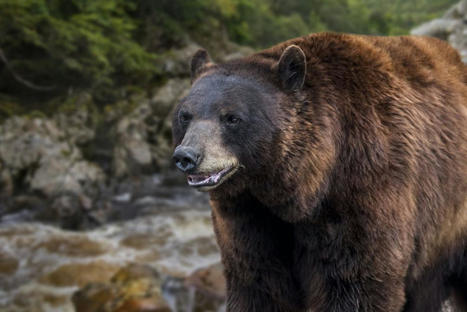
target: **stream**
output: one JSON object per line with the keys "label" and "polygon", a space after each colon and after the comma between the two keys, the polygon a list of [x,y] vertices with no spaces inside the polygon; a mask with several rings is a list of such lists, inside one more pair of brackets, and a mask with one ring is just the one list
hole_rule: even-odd
{"label": "stream", "polygon": [[[220,258],[213,232],[207,195],[193,191],[184,186],[172,186],[165,189],[164,195],[147,195],[134,199],[130,193],[117,194],[114,199],[124,205],[124,209],[138,209],[137,215],[131,219],[115,221],[90,230],[80,231],[70,231],[61,229],[57,226],[29,220],[26,212],[4,217],[0,225],[0,311],[5,312],[15,311],[40,312],[68,312],[75,311],[70,297],[74,292],[88,283],[106,281],[120,268],[130,263],[142,263],[152,267],[165,276],[176,277],[185,277],[196,270],[219,262]],[[176,307],[178,301],[170,291],[165,291],[163,295],[173,311],[191,312],[190,308]],[[183,306],[192,306],[188,303]]]}

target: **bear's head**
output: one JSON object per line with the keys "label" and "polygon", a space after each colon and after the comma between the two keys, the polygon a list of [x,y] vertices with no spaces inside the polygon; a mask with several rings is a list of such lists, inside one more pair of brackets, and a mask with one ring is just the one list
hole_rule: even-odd
{"label": "bear's head", "polygon": [[[301,125],[296,129],[291,129],[291,124],[296,124],[304,104],[303,88],[307,72],[306,57],[301,48],[295,45],[290,45],[277,52],[258,54],[249,57],[220,64],[212,64],[206,50],[199,50],[194,56],[191,63],[192,85],[190,92],[176,107],[173,118],[173,139],[175,150],[173,156],[176,166],[187,175],[187,184],[202,191],[217,191],[233,193],[246,189],[261,188],[268,192],[268,187],[302,174],[299,172],[287,172],[285,177],[283,167],[294,165],[289,162],[305,163],[309,160],[291,159],[300,156],[298,149],[306,148],[307,142],[298,142],[296,146],[290,147]],[[296,187],[290,183],[289,188]]]}

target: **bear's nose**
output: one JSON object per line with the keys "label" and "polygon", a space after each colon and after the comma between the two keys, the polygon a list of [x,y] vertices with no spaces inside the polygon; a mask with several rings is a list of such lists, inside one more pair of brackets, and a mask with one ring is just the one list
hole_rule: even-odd
{"label": "bear's nose", "polygon": [[190,147],[186,146],[178,146],[175,150],[174,155],[173,153],[173,158],[177,167],[182,171],[185,172],[192,170],[197,166],[200,155],[196,150]]}

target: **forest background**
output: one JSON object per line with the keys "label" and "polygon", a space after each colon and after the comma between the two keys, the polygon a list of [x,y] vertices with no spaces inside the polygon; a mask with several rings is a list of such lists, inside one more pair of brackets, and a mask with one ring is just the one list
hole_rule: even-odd
{"label": "forest background", "polygon": [[452,0],[400,0],[390,1],[368,0],[140,0],[133,1],[119,0],[72,0],[68,1],[52,0],[0,0],[0,118],[5,118],[13,114],[50,113],[66,105],[68,96],[85,90],[91,94],[95,107],[100,110],[134,93],[163,84],[165,78],[161,60],[167,52],[185,46],[189,40],[207,48],[215,55],[224,49],[227,41],[259,49],[267,47],[284,40],[314,32],[330,31],[380,35],[405,35],[415,26],[439,16],[456,1]]}

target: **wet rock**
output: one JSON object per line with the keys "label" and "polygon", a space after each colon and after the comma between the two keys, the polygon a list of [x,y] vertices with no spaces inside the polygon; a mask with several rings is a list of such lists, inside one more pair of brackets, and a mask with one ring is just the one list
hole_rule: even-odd
{"label": "wet rock", "polygon": [[9,175],[14,192],[35,191],[49,197],[61,192],[68,191],[78,194],[84,192],[86,188],[102,181],[104,177],[102,171],[96,166],[84,160],[79,149],[66,140],[66,133],[61,130],[53,120],[41,118],[14,117],[5,121],[0,127],[0,159],[3,169],[7,171],[3,176]]}
{"label": "wet rock", "polygon": [[55,294],[46,291],[41,289],[36,289],[28,288],[26,289],[21,289],[14,297],[12,301],[12,306],[9,306],[10,309],[4,309],[0,304],[0,310],[7,312],[44,312],[49,311],[72,312],[69,302],[69,297],[65,295]]}
{"label": "wet rock", "polygon": [[112,288],[105,284],[93,283],[85,286],[85,287],[74,293],[72,299],[76,312],[88,312],[107,311],[111,311],[111,305],[112,301],[118,294],[117,288]]}
{"label": "wet rock", "polygon": [[162,296],[161,291],[161,283],[159,274],[155,270],[148,266],[135,264],[131,264],[126,267],[121,269],[114,275],[109,283],[92,283],[81,289],[74,294],[72,300],[77,312],[169,312],[171,311]]}
{"label": "wet rock", "polygon": [[115,128],[115,143],[113,153],[113,171],[116,177],[120,177],[140,174],[145,171],[150,172],[155,170],[152,168],[152,162],[151,147],[148,141],[148,134],[149,128],[145,121],[145,119],[151,116],[151,109],[147,102],[144,102],[131,113],[119,120]]}
{"label": "wet rock", "polygon": [[[34,165],[37,165],[40,160],[51,154],[58,155],[62,152],[72,154],[73,152],[66,143],[59,141],[63,135],[52,121],[36,118],[31,120],[24,117],[14,117],[5,121],[0,127],[0,158],[4,168],[9,170],[13,175]],[[23,172],[24,175],[33,174],[33,172]]]}
{"label": "wet rock", "polygon": [[186,256],[194,253],[202,256],[206,256],[210,254],[217,253],[218,249],[216,242],[210,237],[200,237],[192,240],[188,242],[180,247],[180,252],[182,256]]}
{"label": "wet rock", "polygon": [[0,238],[7,239],[5,240],[10,240],[16,237],[26,236],[34,234],[34,230],[28,227],[0,227]]}
{"label": "wet rock", "polygon": [[[86,215],[86,210],[90,209],[92,205],[91,197],[96,196],[96,189],[105,182],[105,176],[102,170],[96,165],[85,160],[76,143],[84,138],[73,137],[73,130],[69,133],[58,126],[56,120],[43,118],[12,117],[0,125],[0,198],[5,206],[0,213],[3,221],[19,218],[36,218],[49,221],[59,221],[62,226],[69,228],[80,228]],[[26,211],[32,212],[27,215]]]}
{"label": "wet rock", "polygon": [[61,111],[57,112],[53,117],[53,119],[57,125],[64,133],[66,140],[72,144],[84,145],[95,137],[95,133],[93,125],[94,121],[91,114],[90,109],[94,104],[93,103],[92,96],[88,93],[84,92],[71,97],[67,101],[70,107],[66,107]]}
{"label": "wet rock", "polygon": [[59,218],[72,218],[75,214],[81,210],[81,206],[77,198],[74,194],[63,194],[63,195],[56,197],[52,202],[51,208]]}
{"label": "wet rock", "polygon": [[26,210],[39,211],[44,209],[46,204],[44,201],[44,198],[31,194],[22,194],[14,197],[11,202],[12,203],[7,212],[9,213],[14,212],[18,212],[24,210]]}
{"label": "wet rock", "polygon": [[115,310],[115,312],[171,312],[170,308],[164,304],[162,304],[153,298],[142,298],[138,299],[132,298],[125,301],[120,307]]}
{"label": "wet rock", "polygon": [[13,185],[13,180],[10,173],[6,168],[2,168],[1,161],[0,163],[0,198],[5,197],[9,197],[13,195],[14,186]]}
{"label": "wet rock", "polygon": [[104,180],[104,176],[100,168],[95,165],[83,160],[69,158],[65,155],[62,154],[63,157],[56,157],[53,161],[50,156],[49,156],[38,164],[38,167],[35,172],[30,181],[30,189],[34,191],[39,191],[49,196],[55,195],[59,192],[66,192],[66,191],[78,194],[85,192],[86,187],[90,188],[94,185]]}
{"label": "wet rock", "polygon": [[169,237],[170,237],[171,233],[167,231],[154,235],[154,233],[140,234],[133,234],[128,236],[121,240],[120,244],[126,247],[129,247],[137,249],[146,249],[152,245],[164,245]]}
{"label": "wet rock", "polygon": [[223,267],[219,264],[215,264],[205,268],[199,269],[186,278],[176,277],[171,276],[167,277],[164,283],[163,288],[164,293],[170,304],[173,311],[212,312],[222,311],[225,309],[226,287],[226,283],[223,274]]}
{"label": "wet rock", "polygon": [[436,19],[421,25],[412,30],[411,34],[418,35],[423,35],[436,37],[447,41],[460,52],[463,62],[467,63],[467,0],[462,0],[447,11],[442,18]]}
{"label": "wet rock", "polygon": [[19,266],[19,262],[16,258],[11,255],[4,253],[6,252],[0,251],[0,276],[8,276],[14,274],[17,270]]}
{"label": "wet rock", "polygon": [[[93,286],[80,297],[81,307],[78,311],[87,307],[92,311],[113,311],[119,307],[123,310],[135,307],[142,310],[156,307],[166,311],[170,302],[167,296],[163,302],[157,294],[161,291],[161,278],[150,269],[141,271],[125,268],[124,273],[112,278],[121,267],[132,261],[140,263],[149,263],[159,271],[164,281],[167,275],[172,273],[179,278],[174,277],[185,290],[186,298],[189,299],[195,287],[184,284],[187,277],[203,263],[209,264],[219,261],[218,251],[212,248],[215,241],[208,209],[200,210],[187,210],[186,205],[192,205],[193,199],[184,192],[179,192],[177,188],[167,200],[167,209],[161,213],[159,206],[154,207],[154,214],[121,222],[110,223],[91,231],[72,232],[38,222],[9,224],[0,224],[0,245],[5,254],[0,253],[0,259],[10,259],[5,267],[8,274],[0,274],[0,311],[64,311],[75,312],[70,296],[77,288],[90,282]],[[17,270],[13,272],[15,259],[19,260]],[[172,310],[184,312],[194,310]],[[181,203],[172,197],[180,198]],[[207,309],[199,311],[207,312],[212,310]],[[186,207],[181,211],[183,203]]]}
{"label": "wet rock", "polygon": [[205,268],[199,269],[187,278],[185,282],[188,287],[193,288],[195,292],[195,307],[194,311],[201,312],[213,311],[214,312],[222,310],[224,307],[226,296],[226,282],[223,273],[223,268],[221,264],[215,264]]}
{"label": "wet rock", "polygon": [[87,263],[83,263],[65,264],[59,267],[55,270],[43,276],[39,280],[41,283],[58,287],[73,286],[78,286],[82,287],[88,283],[97,282],[105,282],[109,280],[118,269],[118,266],[102,261],[94,261]]}
{"label": "wet rock", "polygon": [[38,244],[35,248],[37,250],[43,248],[49,253],[58,254],[65,256],[72,257],[86,257],[97,256],[105,253],[109,251],[110,247],[104,243],[91,240],[84,236],[75,235],[73,236],[55,236]]}
{"label": "wet rock", "polygon": [[187,285],[195,287],[196,290],[202,293],[208,297],[216,298],[221,300],[225,300],[226,294],[226,282],[223,271],[223,266],[219,263],[200,269],[196,271],[188,277],[186,281]]}
{"label": "wet rock", "polygon": [[51,220],[58,220],[60,224],[63,228],[72,229],[77,229],[81,228],[83,223],[85,220],[85,212],[86,210],[83,206],[80,197],[85,197],[84,195],[80,196],[76,194],[70,193],[64,193],[66,194],[61,194],[50,200],[50,208],[44,211],[44,213],[40,215],[40,219]]}

